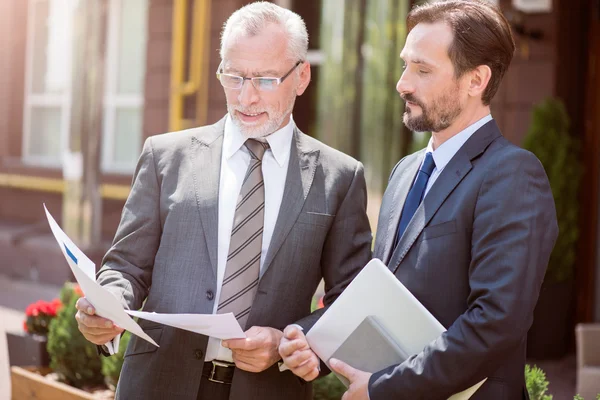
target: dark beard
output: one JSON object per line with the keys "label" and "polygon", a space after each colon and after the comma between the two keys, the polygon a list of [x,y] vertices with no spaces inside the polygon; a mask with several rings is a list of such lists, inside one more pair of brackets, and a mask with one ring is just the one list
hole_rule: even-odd
{"label": "dark beard", "polygon": [[412,131],[421,132],[438,132],[448,128],[462,111],[461,105],[456,103],[456,95],[457,91],[452,91],[442,95],[434,101],[430,108],[426,106],[411,94],[402,95],[403,99],[418,105],[422,111],[421,116],[411,116],[410,108],[406,108],[403,117],[403,121],[406,127]]}

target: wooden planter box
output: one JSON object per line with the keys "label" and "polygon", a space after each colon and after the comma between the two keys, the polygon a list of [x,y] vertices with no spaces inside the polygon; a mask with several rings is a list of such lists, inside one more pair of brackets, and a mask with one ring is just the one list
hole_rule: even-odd
{"label": "wooden planter box", "polygon": [[43,376],[49,372],[49,369],[42,370],[42,375],[35,372],[38,369],[34,367],[25,367],[11,366],[12,400],[87,400],[114,399],[114,394],[111,396],[107,396],[105,391],[100,394],[93,394],[73,387],[65,384],[48,379]]}

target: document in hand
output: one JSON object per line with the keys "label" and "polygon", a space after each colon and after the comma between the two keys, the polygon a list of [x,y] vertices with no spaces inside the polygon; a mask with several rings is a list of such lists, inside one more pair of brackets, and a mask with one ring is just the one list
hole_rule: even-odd
{"label": "document in hand", "polygon": [[[446,330],[435,318],[390,271],[379,259],[372,259],[317,322],[307,334],[307,340],[313,350],[327,365],[329,360],[333,356],[352,365],[352,360],[358,360],[368,372],[376,372],[391,365],[398,364],[411,355],[418,354],[430,343],[439,337]],[[470,398],[485,381],[485,379],[475,385],[450,397],[450,400],[465,400]],[[366,339],[377,348],[370,348],[368,344],[360,346]],[[387,357],[380,357],[385,353]]]}
{"label": "document in hand", "polygon": [[125,310],[129,315],[145,319],[208,336],[214,337],[221,340],[246,338],[246,336],[233,313],[219,314],[171,314]]}
{"label": "document in hand", "polygon": [[[121,328],[125,329],[158,347],[157,343],[143,331],[141,327],[126,313],[122,305],[115,296],[97,283],[95,279],[95,265],[72,241],[64,232],[57,223],[44,205],[45,212],[53,234],[78,283],[86,298],[96,310],[96,314],[112,321]],[[106,344],[112,354],[118,351],[118,337],[117,335],[116,342]]]}
{"label": "document in hand", "polygon": [[[235,317],[232,313],[214,315],[196,314],[169,314],[124,310],[123,306],[113,294],[98,284],[95,279],[95,265],[71,240],[62,230],[44,205],[45,211],[53,234],[87,300],[95,307],[97,315],[112,320],[115,324],[148,341],[158,347],[157,343],[141,329],[141,328],[130,316],[138,317],[171,326],[220,339],[227,339],[246,338],[245,334]],[[118,350],[120,336],[117,336],[113,341],[106,344],[111,354]]]}

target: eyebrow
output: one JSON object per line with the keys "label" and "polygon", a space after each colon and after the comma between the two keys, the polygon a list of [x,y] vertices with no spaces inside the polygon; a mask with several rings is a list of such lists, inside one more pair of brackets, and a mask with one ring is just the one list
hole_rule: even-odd
{"label": "eyebrow", "polygon": [[[264,70],[266,71],[255,72],[253,73],[253,77],[262,77],[277,76],[281,73],[280,72],[275,70]],[[228,67],[230,68],[225,68],[223,69],[228,71],[228,73],[233,73],[237,74],[240,76],[244,75],[242,71],[238,69],[233,67]]]}
{"label": "eyebrow", "polygon": [[[430,67],[435,67],[435,65],[423,59],[416,58],[409,61],[412,63],[417,64],[418,64]],[[405,63],[410,62],[404,58],[401,56],[400,55],[401,60],[405,62]]]}

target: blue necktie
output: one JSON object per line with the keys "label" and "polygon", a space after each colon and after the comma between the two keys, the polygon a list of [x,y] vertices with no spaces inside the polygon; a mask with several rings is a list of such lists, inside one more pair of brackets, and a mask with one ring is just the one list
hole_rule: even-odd
{"label": "blue necktie", "polygon": [[400,222],[398,228],[396,240],[396,246],[417,209],[423,199],[427,185],[427,183],[435,167],[435,163],[431,152],[427,152],[423,164],[419,170],[415,181],[407,196],[407,198],[402,211]]}

